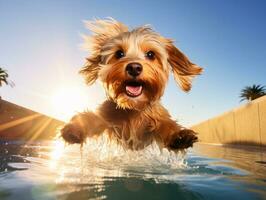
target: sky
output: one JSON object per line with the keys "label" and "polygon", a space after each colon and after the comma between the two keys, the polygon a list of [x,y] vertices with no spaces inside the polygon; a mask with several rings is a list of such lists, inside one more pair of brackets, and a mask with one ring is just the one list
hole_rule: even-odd
{"label": "sky", "polygon": [[0,95],[6,100],[54,117],[66,120],[76,111],[80,111],[86,108],[92,110],[105,99],[104,91],[99,83],[88,87],[78,73],[88,53],[81,48],[82,42],[81,34],[89,34],[84,25],[83,21],[98,18],[112,17],[124,23],[130,27],[134,27],[149,24],[158,32],[164,36],[175,40],[175,45],[180,49],[195,63],[204,68],[204,73],[194,80],[192,89],[188,94],[181,91],[171,77],[162,100],[163,105],[168,109],[172,116],[185,126],[196,124],[241,105],[239,95],[242,88],[254,84],[266,85],[266,1],[262,0],[247,1],[243,0],[230,0],[216,1],[210,0],[154,1],[150,0],[142,1],[127,1],[111,0],[107,1],[71,0],[26,0],[0,0],[0,67],[6,69],[15,85],[14,87],[5,86],[0,88]]}

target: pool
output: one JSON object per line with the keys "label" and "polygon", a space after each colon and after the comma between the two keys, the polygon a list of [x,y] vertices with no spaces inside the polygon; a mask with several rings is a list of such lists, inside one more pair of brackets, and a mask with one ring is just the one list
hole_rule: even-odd
{"label": "pool", "polygon": [[61,140],[29,143],[24,143],[20,141],[6,142],[1,142],[0,147],[0,200],[51,200],[60,199],[64,200],[95,199],[124,199],[128,200],[135,199],[230,199],[236,198],[240,200],[251,199],[266,199],[266,150],[261,148],[254,148],[228,147],[203,144],[198,144],[187,152],[182,152],[175,154],[166,150],[160,151],[155,143],[143,150],[138,152],[127,151],[109,141],[104,137],[97,140],[91,140],[81,149],[79,145],[65,146]]}

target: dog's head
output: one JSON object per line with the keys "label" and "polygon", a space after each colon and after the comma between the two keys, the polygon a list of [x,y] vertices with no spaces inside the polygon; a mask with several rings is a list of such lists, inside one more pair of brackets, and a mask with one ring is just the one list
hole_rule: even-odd
{"label": "dog's head", "polygon": [[86,22],[87,27],[92,31],[92,36],[85,36],[85,43],[91,53],[87,60],[85,65],[80,72],[84,75],[87,83],[92,84],[98,79],[102,82],[109,98],[116,102],[119,107],[123,108],[139,110],[152,103],[160,99],[163,94],[168,78],[171,69],[175,79],[182,90],[189,91],[191,87],[192,78],[201,73],[202,69],[190,61],[179,49],[175,47],[172,40],[163,37],[154,31],[148,26],[143,26],[130,30],[123,24],[112,19],[106,20],[98,20],[91,22]]}

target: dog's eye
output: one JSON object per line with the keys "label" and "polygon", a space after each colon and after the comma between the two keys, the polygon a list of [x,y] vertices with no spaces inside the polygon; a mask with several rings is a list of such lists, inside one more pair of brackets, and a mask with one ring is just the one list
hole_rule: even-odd
{"label": "dog's eye", "polygon": [[152,51],[148,51],[145,55],[145,57],[149,59],[150,60],[154,60],[155,58],[155,53]]}
{"label": "dog's eye", "polygon": [[115,52],[115,56],[118,60],[119,59],[125,56],[124,52],[121,50],[119,50]]}

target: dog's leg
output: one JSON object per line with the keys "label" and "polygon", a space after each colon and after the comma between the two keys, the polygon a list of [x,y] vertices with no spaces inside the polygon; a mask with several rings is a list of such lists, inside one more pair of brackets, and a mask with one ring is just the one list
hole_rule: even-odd
{"label": "dog's leg", "polygon": [[61,135],[65,141],[71,144],[77,143],[81,143],[81,144],[85,141],[86,137],[90,137],[101,134],[107,127],[107,125],[105,121],[100,117],[94,113],[92,112],[84,112],[79,114],[78,114],[73,117],[72,118],[69,123],[66,124],[61,130]]}
{"label": "dog's leg", "polygon": [[197,141],[198,139],[195,132],[193,130],[187,129],[184,128],[180,126],[174,121],[170,119],[163,119],[159,124],[156,131],[159,136],[160,139],[163,144],[163,146],[171,150],[182,150],[193,146],[193,143]]}

